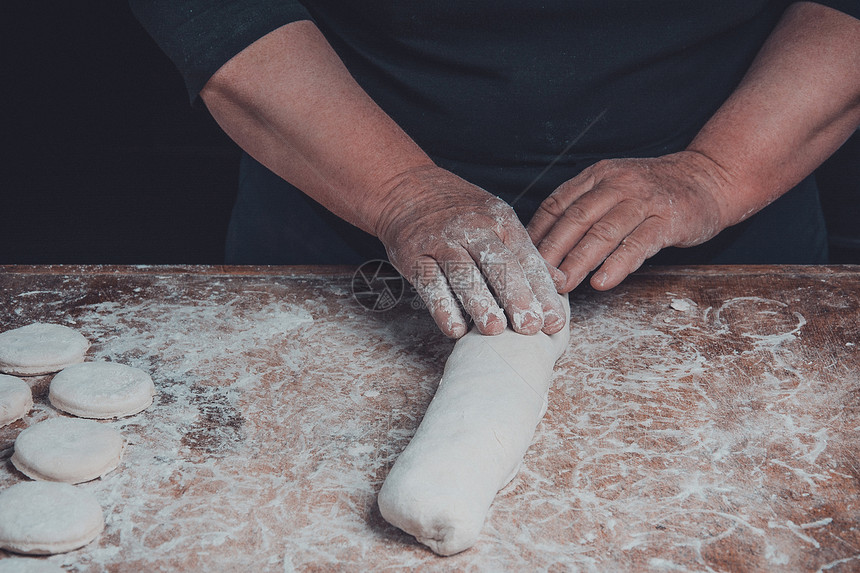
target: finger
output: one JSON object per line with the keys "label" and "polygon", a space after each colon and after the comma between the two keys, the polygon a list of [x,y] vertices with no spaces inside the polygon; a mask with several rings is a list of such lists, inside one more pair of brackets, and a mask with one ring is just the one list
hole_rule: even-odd
{"label": "finger", "polygon": [[578,199],[593,188],[597,181],[590,168],[564,183],[554,190],[540,205],[526,227],[528,233],[533,243],[537,246],[545,237],[570,206]]}
{"label": "finger", "polygon": [[[559,331],[566,324],[564,307],[557,293],[557,287],[549,269],[553,270],[559,275],[563,275],[559,271],[547,265],[534,246],[525,236],[519,241],[514,240],[514,249],[530,288],[540,306],[543,319],[543,332],[553,334]],[[563,276],[561,284],[563,285]]]}
{"label": "finger", "polygon": [[[543,327],[543,314],[539,303],[531,289],[529,282],[516,256],[497,235],[493,234],[485,238],[470,242],[465,246],[468,252],[478,264],[488,284],[498,296],[502,307],[509,318],[512,329],[522,334],[535,334]],[[532,245],[524,232],[520,238],[528,245]]]}
{"label": "finger", "polygon": [[461,338],[467,331],[467,322],[461,310],[456,298],[438,264],[431,257],[419,257],[413,268],[412,283],[440,330],[447,336],[453,338]]}
{"label": "finger", "polygon": [[541,306],[543,317],[543,326],[542,331],[547,334],[554,334],[562,329],[566,323],[565,310],[557,291],[556,287],[547,269],[545,262],[536,251],[527,256],[523,264],[526,275],[529,279],[531,287]]}
{"label": "finger", "polygon": [[544,260],[545,266],[551,277],[553,283],[557,291],[560,291],[564,286],[567,280],[566,275],[556,267],[551,265]]}
{"label": "finger", "polygon": [[567,255],[585,236],[594,224],[607,214],[615,205],[617,201],[617,194],[606,184],[599,184],[569,206],[552,228],[537,245],[539,252],[549,264],[557,267],[567,275],[567,271],[561,264]]}
{"label": "finger", "polygon": [[480,333],[490,335],[500,334],[508,324],[504,313],[496,302],[475,262],[467,252],[459,249],[446,249],[437,255],[437,261],[443,272],[451,289],[459,300],[467,314],[471,317]]}
{"label": "finger", "polygon": [[603,264],[600,269],[591,279],[591,285],[598,290],[608,290],[618,285],[623,279],[642,265],[644,261],[654,255],[665,246],[664,235],[664,226],[658,218],[652,217],[647,219],[625,238]]}
{"label": "finger", "polygon": [[568,283],[564,286],[567,291],[572,290],[585,278],[588,273],[598,267],[644,219],[640,209],[634,201],[624,201],[611,209],[602,217],[594,223],[584,236],[570,251],[559,267],[568,276]]}

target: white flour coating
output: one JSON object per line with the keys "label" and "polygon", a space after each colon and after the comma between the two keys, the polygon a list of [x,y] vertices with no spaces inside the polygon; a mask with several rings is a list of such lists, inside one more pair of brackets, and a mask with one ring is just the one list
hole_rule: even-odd
{"label": "white flour coating", "polygon": [[32,479],[63,482],[75,484],[102,477],[116,468],[122,457],[126,442],[119,433],[108,426],[94,421],[61,417],[46,420],[33,425],[20,433],[15,443],[15,449],[11,462],[18,470]]}
{"label": "white flour coating", "polygon": [[[292,523],[293,511],[288,504],[297,500],[296,478],[255,475],[246,456],[233,456],[237,448],[243,451],[265,450],[264,457],[279,464],[285,437],[292,439],[297,421],[308,426],[294,437],[344,429],[331,422],[325,423],[325,417],[337,414],[326,399],[315,400],[318,409],[305,420],[286,413],[298,399],[299,370],[311,347],[318,348],[317,337],[295,334],[315,325],[310,311],[324,311],[332,299],[315,299],[289,304],[271,293],[246,288],[234,293],[215,283],[186,298],[170,292],[163,298],[93,304],[76,318],[81,329],[96,341],[93,358],[122,362],[151,372],[159,391],[154,405],[137,417],[102,423],[126,434],[131,445],[124,453],[122,468],[98,480],[75,486],[93,492],[103,504],[112,542],[99,541],[80,552],[66,554],[60,563],[76,568],[100,570],[117,561],[127,563],[132,555],[141,570],[150,570],[146,564],[175,554],[178,547],[199,546],[202,552],[237,536],[251,535],[268,545],[277,532],[258,528],[265,522]],[[243,429],[215,426],[201,438],[199,427],[204,418],[219,410],[234,411]],[[225,504],[213,504],[212,482],[232,484]],[[330,489],[354,492],[358,475],[334,476],[343,481]],[[363,336],[343,347],[361,357],[368,340]],[[263,412],[244,420],[242,411],[249,402],[263,406]],[[340,388],[354,388],[355,375],[336,382]],[[356,420],[354,428],[345,429],[358,437],[367,430]],[[315,467],[314,451],[307,451],[307,474]],[[45,416],[52,408],[39,404],[33,418]],[[260,495],[271,497],[271,507],[257,506]],[[259,554],[247,555],[247,564],[259,565]],[[268,515],[259,526],[250,514]],[[154,511],[163,517],[154,524],[148,523]],[[364,317],[355,316],[347,322],[366,323]],[[351,302],[348,287],[339,294]],[[173,497],[175,488],[185,488],[184,494]],[[258,394],[263,383],[267,390],[264,398]],[[357,529],[357,520],[343,523]]]}
{"label": "white flour coating", "polygon": [[53,377],[50,385],[49,398],[52,405],[60,410],[80,417],[102,419],[130,416],[141,412],[152,404],[155,388],[151,377],[143,370],[117,363],[97,361],[78,364],[66,368]]}
{"label": "white flour coating", "polygon": [[92,494],[68,484],[49,482],[23,482],[0,492],[0,548],[27,554],[50,554],[66,552],[83,546],[95,539],[105,526],[101,508]]}
{"label": "white flour coating", "polygon": [[[124,278],[108,303],[92,304],[99,282],[77,277],[2,292],[0,304],[22,291],[57,289],[56,298],[24,297],[10,307],[19,320],[71,323],[94,342],[92,357],[130,364],[151,372],[159,391],[155,404],[138,417],[106,422],[130,440],[121,470],[78,486],[97,495],[108,521],[104,536],[80,551],[55,556],[50,560],[77,571],[247,570],[276,572],[330,569],[628,571],[650,567],[693,571],[758,570],[834,571],[860,562],[852,557],[860,544],[844,501],[856,502],[856,401],[858,351],[838,338],[836,352],[803,344],[806,335],[828,323],[803,309],[812,297],[822,300],[843,341],[857,342],[856,295],[842,283],[809,288],[814,279],[775,290],[769,303],[732,299],[721,286],[685,290],[683,281],[658,287],[676,291],[670,298],[642,296],[635,277],[610,292],[574,294],[571,347],[558,363],[548,412],[515,480],[495,497],[478,545],[443,560],[382,520],[375,497],[393,461],[407,444],[431,398],[453,343],[440,334],[424,311],[370,314],[350,297],[350,275],[342,278],[284,279],[280,277]],[[699,307],[685,314],[668,307],[671,297],[695,299]],[[7,464],[0,468],[0,489],[23,479]],[[44,398],[38,398],[30,422],[55,414]],[[820,550],[796,536],[787,522],[822,545]],[[724,562],[739,547],[746,562]],[[810,323],[788,337],[798,324],[798,310]],[[14,440],[16,426],[6,426],[0,436]],[[225,421],[205,430],[203,420]],[[759,326],[746,319],[757,314]]]}
{"label": "white flour coating", "polygon": [[441,312],[444,321],[443,325],[448,331],[465,330],[466,326],[466,320],[457,302],[457,298],[451,289],[446,278],[439,274],[435,274],[427,280],[415,280],[413,285],[430,313],[434,316]]}
{"label": "white flour coating", "polygon": [[[172,377],[180,377],[202,368],[214,375],[210,368],[223,368],[213,383],[224,380],[234,380],[249,373],[243,369],[237,371],[232,365],[244,363],[241,357],[263,352],[291,331],[313,323],[312,315],[302,307],[274,301],[258,309],[238,311],[233,307],[246,307],[253,302],[254,292],[244,292],[240,294],[220,293],[216,290],[213,296],[217,300],[184,301],[144,301],[137,304],[108,302],[93,305],[88,318],[93,322],[94,334],[109,352],[102,357],[150,372],[155,377],[161,368]],[[145,361],[137,362],[143,355],[148,357]],[[282,356],[283,360],[290,360],[291,356]]]}
{"label": "white flour coating", "polygon": [[[788,304],[778,301],[756,297],[747,296],[734,298],[724,303],[714,314],[714,323],[725,331],[733,330],[742,336],[754,340],[756,345],[763,349],[777,347],[784,343],[795,339],[796,335],[807,322],[804,316],[791,310]],[[763,316],[770,318],[773,323],[782,327],[762,332],[756,328],[754,322]],[[727,314],[733,315],[730,321],[724,320]],[[730,326],[729,321],[735,325]]]}
{"label": "white flour coating", "polygon": [[40,558],[9,557],[0,561],[0,573],[62,573],[65,571],[57,565],[49,561],[45,561]]}
{"label": "white flour coating", "polygon": [[27,383],[15,377],[6,375],[0,374],[0,427],[4,426],[13,422],[26,415],[31,409],[33,405],[32,391]]}
{"label": "white flour coating", "polygon": [[446,270],[448,282],[463,308],[481,328],[486,328],[493,317],[502,329],[507,323],[504,313],[499,307],[478,267],[470,262],[467,264],[453,265]]}
{"label": "white flour coating", "polygon": [[[375,400],[362,397],[362,390],[397,371],[413,372],[442,362],[443,355],[421,356],[413,351],[427,340],[427,324],[412,319],[393,330],[381,323],[376,330],[345,288],[336,296],[303,300],[300,306],[278,300],[278,295],[244,289],[238,294],[212,288],[194,294],[195,300],[97,304],[77,318],[99,343],[94,355],[150,369],[159,391],[157,402],[139,418],[111,422],[135,443],[147,444],[127,449],[122,470],[85,485],[93,487],[105,508],[112,543],[89,547],[83,557],[96,568],[135,556],[134,566],[147,571],[147,563],[171,558],[179,570],[187,555],[208,555],[212,549],[243,542],[255,552],[230,551],[234,558],[246,564],[237,569],[271,569],[264,564],[280,564],[326,544],[367,529],[368,514],[375,509],[376,487],[366,479],[368,470],[379,472],[387,460],[389,444],[369,431],[364,416],[343,416],[345,404],[402,422],[406,405],[391,410],[389,392]],[[241,430],[213,428],[201,444],[199,422],[216,409],[233,410],[242,422]],[[333,364],[330,350],[321,340],[336,337],[339,351],[350,357],[351,369]],[[346,450],[356,444],[371,444],[345,472],[341,465]],[[310,315],[330,305],[340,313],[316,326]],[[393,348],[385,364],[377,363],[367,349],[379,346]],[[421,386],[428,395],[436,384],[429,377]],[[211,503],[222,487],[226,487],[223,503]],[[288,472],[281,467],[285,450],[290,452]],[[304,487],[312,475],[317,486],[310,491]],[[71,555],[64,563],[74,565],[82,562]],[[231,312],[234,306],[246,306],[244,314]],[[309,367],[320,374],[309,376],[302,372]],[[412,339],[413,349],[402,346]]]}
{"label": "white flour coating", "polygon": [[33,323],[26,326],[0,333],[0,372],[8,374],[29,376],[46,374],[56,372],[69,365],[82,362],[90,343],[78,332],[68,327],[56,324]]}
{"label": "white flour coating", "polygon": [[511,321],[514,326],[520,328],[527,320],[536,318],[541,320],[543,317],[543,311],[541,303],[536,299],[531,299],[528,311],[514,313]]}
{"label": "white flour coating", "polygon": [[[580,520],[579,530],[612,532],[618,546],[632,554],[662,546],[655,524],[671,532],[674,543],[692,552],[705,571],[708,553],[719,539],[739,537],[775,544],[769,562],[773,565],[799,562],[803,549],[767,526],[767,515],[796,510],[796,501],[773,498],[756,501],[753,507],[745,486],[765,491],[769,485],[768,466],[785,463],[774,456],[779,450],[800,458],[785,469],[795,476],[795,496],[808,496],[812,505],[817,484],[835,478],[826,472],[808,473],[806,469],[828,446],[827,435],[820,432],[832,414],[819,418],[818,413],[832,411],[840,398],[827,391],[821,372],[811,378],[796,366],[804,361],[789,344],[804,321],[777,300],[744,297],[725,300],[715,309],[695,307],[670,325],[630,302],[627,313],[616,312],[619,301],[610,296],[606,302],[617,307],[614,317],[605,316],[602,305],[576,306],[571,328],[572,348],[558,366],[576,372],[584,384],[556,385],[549,396],[557,411],[578,412],[565,429],[542,424],[534,451],[564,450],[570,456],[569,465],[546,482],[547,473],[559,471],[551,465],[530,464],[523,470],[538,489],[529,495],[542,500],[540,518],[560,522]],[[759,379],[737,380],[738,366],[751,354],[765,368]],[[591,550],[593,539],[580,541],[593,561],[582,556],[582,563],[606,563]],[[714,527],[705,537],[698,535],[696,523],[709,515]],[[802,398],[810,413],[799,415],[786,407]],[[552,494],[561,483],[571,499],[553,501]],[[719,498],[728,511],[715,511],[708,501]],[[685,344],[675,333],[697,333]],[[632,523],[640,533],[619,538],[620,531],[629,532]],[[539,543],[538,533],[526,537]],[[502,513],[497,519],[513,518]]]}
{"label": "white flour coating", "polygon": [[394,464],[380,491],[378,502],[383,517],[441,555],[451,555],[465,550],[476,542],[491,504],[497,492],[513,478],[530,443],[537,425],[546,410],[547,394],[555,362],[567,347],[570,329],[564,328],[552,337],[541,333],[530,336],[520,335],[509,329],[497,336],[482,336],[475,329],[458,341],[445,366],[445,372],[434,397],[413,439]]}

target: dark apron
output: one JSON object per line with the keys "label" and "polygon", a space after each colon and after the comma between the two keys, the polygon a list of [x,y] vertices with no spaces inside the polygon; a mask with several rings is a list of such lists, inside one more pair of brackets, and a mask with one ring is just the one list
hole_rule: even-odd
{"label": "dark apron", "polygon": [[[370,259],[386,259],[385,251],[379,240],[343,221],[245,154],[241,162],[239,188],[229,227],[226,248],[226,264],[301,265],[358,265]],[[814,177],[810,176],[771,205],[744,222],[725,230],[712,240],[698,247],[665,249],[649,260],[649,264],[823,264],[827,262],[827,235]],[[529,220],[548,191],[521,197],[514,205],[524,224]],[[517,194],[513,188],[498,193],[506,201],[513,202]],[[559,182],[551,180],[552,189]]]}

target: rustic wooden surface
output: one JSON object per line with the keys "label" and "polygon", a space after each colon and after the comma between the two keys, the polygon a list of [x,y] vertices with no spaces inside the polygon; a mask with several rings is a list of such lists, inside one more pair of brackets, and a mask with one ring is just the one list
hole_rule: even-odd
{"label": "rustic wooden surface", "polygon": [[[408,442],[433,394],[452,343],[438,334],[423,310],[412,308],[409,291],[391,311],[367,312],[351,295],[352,269],[181,267],[0,267],[0,332],[40,320],[70,325],[94,342],[87,359],[107,359],[147,369],[159,389],[154,405],[142,414],[108,423],[130,441],[121,467],[101,479],[82,485],[101,501],[108,525],[99,539],[78,551],[46,558],[73,571],[249,571],[423,569],[571,571],[860,571],[860,267],[723,267],[643,270],[607,294],[583,289],[572,294],[572,340],[557,368],[549,409],[517,478],[497,496],[478,545],[458,556],[439,558],[382,520],[374,500],[389,467]],[[26,479],[8,463],[15,437],[24,427],[58,414],[46,401],[49,377],[27,378],[36,393],[36,407],[26,418],[0,430],[0,489]]]}

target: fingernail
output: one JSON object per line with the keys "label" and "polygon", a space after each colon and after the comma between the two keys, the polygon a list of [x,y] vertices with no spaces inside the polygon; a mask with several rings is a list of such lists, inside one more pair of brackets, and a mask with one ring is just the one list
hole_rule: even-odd
{"label": "fingernail", "polygon": [[568,278],[566,274],[558,269],[550,266],[549,269],[551,278],[557,290],[563,288]]}
{"label": "fingernail", "polygon": [[605,271],[601,271],[595,275],[592,280],[594,286],[601,288],[605,287],[605,284],[608,279],[608,275]]}
{"label": "fingernail", "polygon": [[545,313],[544,318],[544,327],[547,328],[547,327],[551,329],[563,323],[564,319],[553,310],[550,310]]}
{"label": "fingernail", "polygon": [[465,325],[461,323],[455,323],[451,328],[450,338],[457,339],[461,338],[463,336],[467,333],[467,329]]}
{"label": "fingernail", "polygon": [[519,332],[536,332],[540,328],[542,323],[541,316],[533,311],[530,310],[519,313],[514,313],[512,322],[515,330]]}
{"label": "fingernail", "polygon": [[497,308],[491,308],[484,313],[478,316],[473,316],[473,319],[478,329],[482,334],[493,335],[501,333],[507,327],[507,321],[503,312]]}

